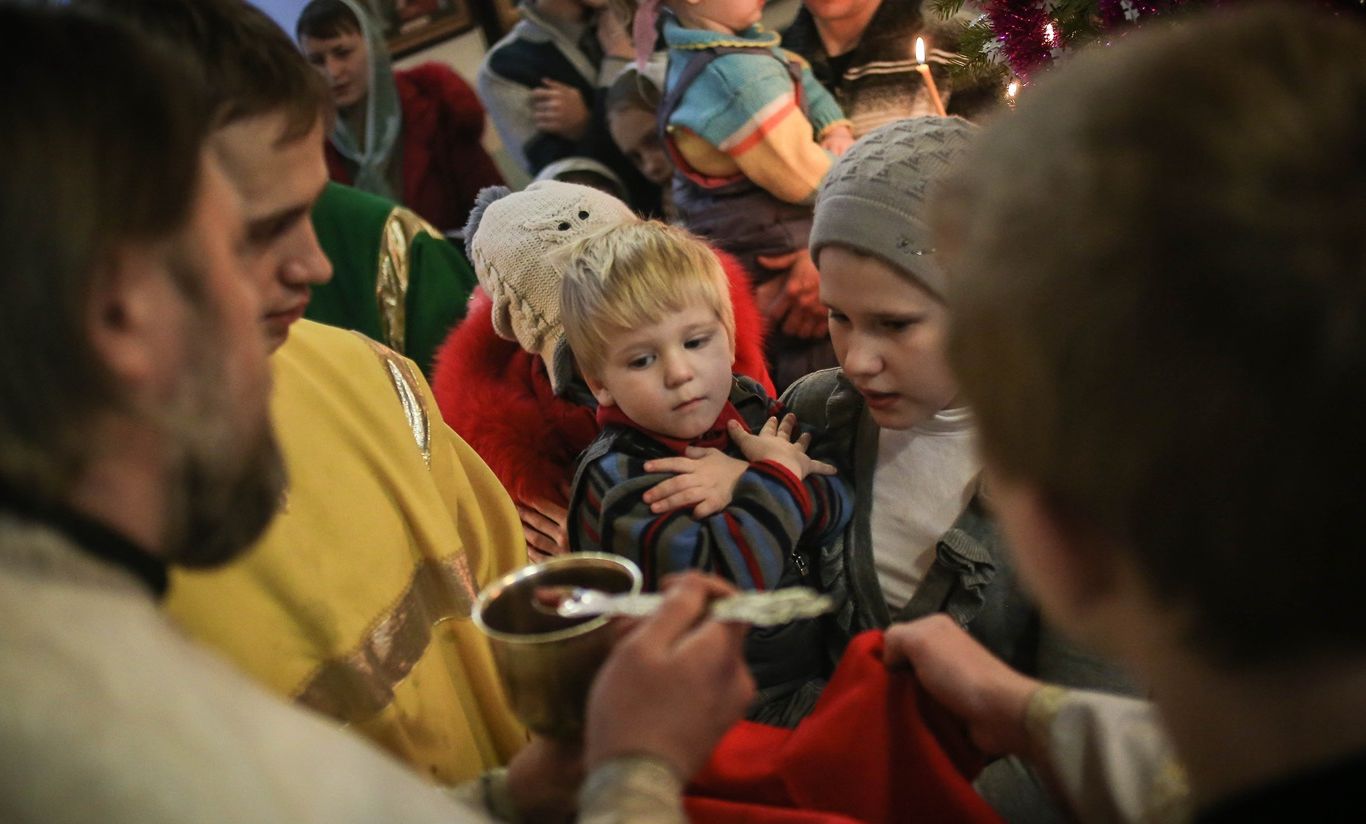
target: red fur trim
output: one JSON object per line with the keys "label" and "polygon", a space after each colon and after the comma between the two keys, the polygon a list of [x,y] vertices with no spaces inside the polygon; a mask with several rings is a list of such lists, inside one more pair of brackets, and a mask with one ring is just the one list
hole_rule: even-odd
{"label": "red fur trim", "polygon": [[492,329],[491,301],[481,289],[474,291],[465,319],[454,328],[435,356],[432,387],[444,419],[484,459],[514,499],[519,502],[538,497],[567,504],[561,486],[571,479],[576,457],[598,431],[592,411],[554,396],[540,358],[522,350],[517,343],[499,338]]}
{"label": "red fur trim", "polygon": [[732,304],[736,327],[736,360],[733,372],[750,377],[762,385],[770,397],[776,397],[777,393],[767,369],[764,355],[765,321],[755,302],[751,279],[743,265],[732,255],[712,247],[730,281]]}

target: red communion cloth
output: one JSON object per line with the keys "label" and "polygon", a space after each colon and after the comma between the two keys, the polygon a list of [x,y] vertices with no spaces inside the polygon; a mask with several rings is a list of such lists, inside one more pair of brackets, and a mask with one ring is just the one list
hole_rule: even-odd
{"label": "red communion cloth", "polygon": [[1002,821],[969,783],[984,763],[952,718],[925,693],[910,672],[889,672],[882,662],[883,640],[881,631],[868,631],[854,638],[812,713],[792,730],[747,722],[738,723],[724,737],[704,769],[691,784],[684,804],[692,821],[722,824],[745,822],[799,824],[810,822],[950,822],[971,824]]}

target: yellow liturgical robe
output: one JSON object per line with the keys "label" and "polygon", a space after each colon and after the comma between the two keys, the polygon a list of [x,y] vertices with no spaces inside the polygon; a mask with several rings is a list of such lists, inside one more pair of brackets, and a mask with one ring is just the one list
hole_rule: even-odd
{"label": "yellow liturgical robe", "polygon": [[527,561],[521,525],[509,497],[483,462],[442,420],[428,386],[413,363],[354,333],[301,320],[272,358],[275,383],[272,412],[290,480],[282,508],[261,542],[245,557],[217,571],[175,572],[167,604],[168,613],[195,638],[224,652],[238,666],[275,691],[355,729],[438,782],[453,784],[504,763],[527,739],[505,703],[488,648],[469,616],[478,589]]}

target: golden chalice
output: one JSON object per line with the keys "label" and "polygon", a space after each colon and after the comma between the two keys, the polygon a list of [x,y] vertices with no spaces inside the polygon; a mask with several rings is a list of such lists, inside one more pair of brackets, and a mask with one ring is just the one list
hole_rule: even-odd
{"label": "golden chalice", "polygon": [[536,592],[548,588],[582,588],[613,594],[638,593],[642,584],[641,572],[629,559],[602,553],[574,553],[553,558],[508,574],[483,590],[474,605],[473,621],[488,637],[505,691],[515,715],[535,733],[560,740],[576,740],[582,737],[588,692],[595,675],[615,641],[606,616],[563,617]]}

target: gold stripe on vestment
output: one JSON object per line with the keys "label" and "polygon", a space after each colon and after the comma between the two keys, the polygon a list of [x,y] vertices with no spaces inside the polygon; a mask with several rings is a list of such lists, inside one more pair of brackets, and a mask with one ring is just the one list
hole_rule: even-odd
{"label": "gold stripe on vestment", "polygon": [[463,551],[440,560],[427,560],[417,567],[408,587],[393,607],[376,621],[371,631],[351,653],[322,662],[294,694],[295,701],[345,723],[359,723],[374,717],[393,701],[395,687],[405,679],[430,646],[433,629],[443,621],[469,618],[478,589]]}
{"label": "gold stripe on vestment", "polygon": [[411,243],[418,234],[425,233],[438,238],[442,236],[435,228],[407,208],[396,206],[391,210],[382,228],[375,289],[381,332],[385,343],[398,352],[406,352],[406,299],[411,275]]}
{"label": "gold stripe on vestment", "polygon": [[391,349],[368,338],[357,332],[353,333],[366,342],[384,365],[397,395],[416,443],[428,468],[431,463],[431,442],[430,415],[421,386],[421,381],[411,362]]}

